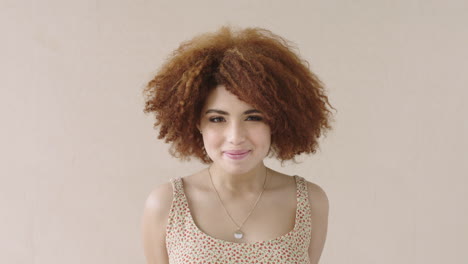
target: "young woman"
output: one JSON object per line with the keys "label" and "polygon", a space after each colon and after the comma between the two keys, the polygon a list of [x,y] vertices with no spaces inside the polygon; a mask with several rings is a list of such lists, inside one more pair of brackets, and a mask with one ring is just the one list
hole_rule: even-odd
{"label": "young woman", "polygon": [[145,89],[146,102],[145,113],[155,113],[156,120],[155,127],[160,126],[158,138],[172,143],[170,153],[184,161],[193,157],[208,165],[205,169],[183,177],[174,177],[168,182],[156,187],[149,195],[146,201],[142,218],[142,230],[144,249],[148,264],[181,263],[318,263],[325,243],[328,219],[328,199],[322,188],[298,175],[290,176],[266,167],[263,161],[267,157],[275,157],[283,163],[302,153],[315,153],[318,146],[318,138],[331,128],[330,104],[320,81],[308,68],[307,63],[300,59],[286,40],[265,29],[251,28],[236,31],[228,27],[222,27],[218,32],[203,34],[183,43],[173,53]]}

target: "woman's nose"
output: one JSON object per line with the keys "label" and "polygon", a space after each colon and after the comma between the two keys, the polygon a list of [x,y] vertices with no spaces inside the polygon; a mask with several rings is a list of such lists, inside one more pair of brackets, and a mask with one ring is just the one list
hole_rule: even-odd
{"label": "woman's nose", "polygon": [[242,144],[245,140],[246,136],[246,128],[240,123],[236,122],[232,122],[228,129],[227,134],[227,138],[229,142],[230,143],[234,145],[238,145]]}

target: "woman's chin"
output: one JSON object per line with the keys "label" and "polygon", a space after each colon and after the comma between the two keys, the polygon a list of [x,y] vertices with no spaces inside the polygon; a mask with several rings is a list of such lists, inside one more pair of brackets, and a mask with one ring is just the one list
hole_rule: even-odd
{"label": "woman's chin", "polygon": [[256,165],[251,163],[237,163],[227,162],[223,162],[223,163],[220,167],[227,173],[235,175],[236,174],[244,174],[249,172],[254,169],[255,169]]}

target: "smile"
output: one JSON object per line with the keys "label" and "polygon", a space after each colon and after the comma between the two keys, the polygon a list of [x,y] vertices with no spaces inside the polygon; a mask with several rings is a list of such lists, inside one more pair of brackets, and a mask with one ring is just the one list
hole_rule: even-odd
{"label": "smile", "polygon": [[244,159],[251,151],[250,150],[243,153],[236,154],[227,152],[224,152],[224,155],[229,158],[231,159],[238,160]]}

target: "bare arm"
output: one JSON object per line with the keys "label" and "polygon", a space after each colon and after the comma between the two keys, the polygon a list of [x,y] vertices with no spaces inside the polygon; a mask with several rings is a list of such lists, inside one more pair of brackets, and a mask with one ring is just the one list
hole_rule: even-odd
{"label": "bare arm", "polygon": [[321,187],[313,183],[308,182],[307,189],[308,187],[309,201],[311,206],[311,210],[312,232],[310,244],[308,251],[311,264],[318,264],[323,250],[327,234],[328,225],[329,203],[328,198],[326,194]]}
{"label": "bare arm", "polygon": [[147,262],[147,264],[168,264],[169,262],[165,241],[166,237],[166,227],[170,209],[172,202],[172,187],[170,181],[157,187],[150,193],[144,205],[143,213],[141,221],[141,227],[144,251]]}

